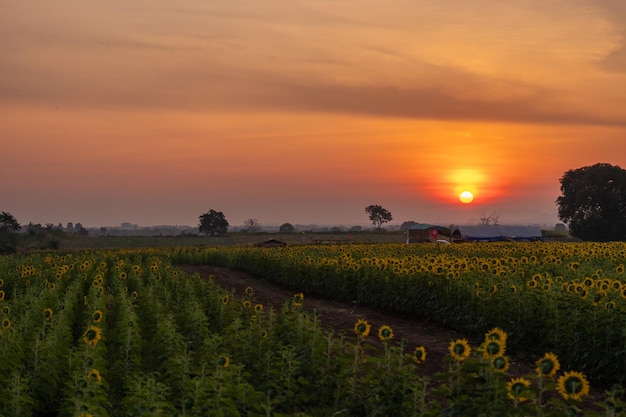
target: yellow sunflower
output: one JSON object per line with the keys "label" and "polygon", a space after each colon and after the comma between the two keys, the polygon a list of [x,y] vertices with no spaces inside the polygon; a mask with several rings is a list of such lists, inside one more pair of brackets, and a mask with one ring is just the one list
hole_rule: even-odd
{"label": "yellow sunflower", "polygon": [[248,300],[244,300],[242,303],[244,308],[247,309],[251,308],[251,302]]}
{"label": "yellow sunflower", "polygon": [[92,370],[88,372],[87,377],[88,380],[98,382],[96,383],[100,383],[102,380],[99,370],[95,369],[92,369]]}
{"label": "yellow sunflower", "polygon": [[531,383],[528,379],[520,377],[512,379],[507,383],[507,394],[508,398],[521,402],[523,402],[529,399],[526,395],[528,394]]}
{"label": "yellow sunflower", "polygon": [[358,319],[354,326],[354,331],[358,337],[359,337],[363,338],[368,336],[370,332],[371,328],[371,325],[364,319]]}
{"label": "yellow sunflower", "polygon": [[572,399],[578,401],[584,396],[589,394],[590,389],[590,385],[585,376],[581,373],[574,371],[566,372],[557,379],[557,391],[565,400]]}
{"label": "yellow sunflower", "polygon": [[499,341],[505,344],[506,344],[507,339],[508,335],[505,331],[498,327],[494,327],[485,333],[485,341],[494,340]]}
{"label": "yellow sunflower", "polygon": [[229,304],[230,300],[230,298],[229,294],[224,294],[221,299],[222,304],[227,305],[225,304]]}
{"label": "yellow sunflower", "polygon": [[2,329],[4,330],[8,330],[11,326],[11,320],[7,318],[4,318],[2,321]]}
{"label": "yellow sunflower", "polygon": [[92,319],[94,323],[99,323],[102,319],[103,315],[101,310],[98,309],[94,311],[94,312],[92,315]]}
{"label": "yellow sunflower", "polygon": [[217,360],[217,365],[224,368],[228,367],[230,363],[230,360],[228,356],[226,355],[220,355]]}
{"label": "yellow sunflower", "polygon": [[0,290],[0,301],[3,301],[5,298],[6,294],[4,290]]}
{"label": "yellow sunflower", "polygon": [[448,349],[453,359],[460,362],[468,358],[471,354],[471,347],[466,339],[458,339],[451,342]]}
{"label": "yellow sunflower", "polygon": [[44,313],[43,311],[45,321],[48,322],[52,319],[53,315],[53,311],[51,308],[48,308],[44,309]]}
{"label": "yellow sunflower", "polygon": [[294,294],[292,301],[292,306],[297,307],[301,307],[303,304],[304,298],[304,294],[301,292],[299,293]]}
{"label": "yellow sunflower", "polygon": [[394,336],[394,334],[392,328],[388,325],[383,325],[379,327],[378,332],[378,338],[382,341],[386,341],[391,340]]}
{"label": "yellow sunflower", "polygon": [[537,367],[536,372],[539,377],[552,377],[559,371],[560,367],[560,363],[557,356],[549,351],[541,358],[536,362]]}
{"label": "yellow sunflower", "polygon": [[246,287],[244,291],[246,293],[244,294],[252,295],[254,291],[252,287],[248,286],[250,287]]}
{"label": "yellow sunflower", "polygon": [[416,347],[413,353],[413,358],[414,362],[418,364],[424,362],[426,358],[426,351],[424,346],[420,346]]}
{"label": "yellow sunflower", "polygon": [[509,369],[510,363],[507,357],[503,355],[500,355],[492,357],[490,362],[491,366],[494,371],[504,373]]}
{"label": "yellow sunflower", "polygon": [[101,338],[102,337],[101,330],[99,327],[93,326],[89,326],[87,330],[85,332],[83,336],[83,340],[87,345],[91,346],[95,346]]}
{"label": "yellow sunflower", "polygon": [[9,305],[4,305],[6,306],[3,306],[1,311],[3,315],[10,315],[11,311],[11,309]]}
{"label": "yellow sunflower", "polygon": [[263,305],[261,304],[255,304],[254,309],[254,311],[258,313],[258,312],[262,312],[263,310]]}
{"label": "yellow sunflower", "polygon": [[483,356],[487,358],[490,358],[504,354],[506,350],[506,343],[496,339],[488,339],[484,342],[482,347],[484,351]]}

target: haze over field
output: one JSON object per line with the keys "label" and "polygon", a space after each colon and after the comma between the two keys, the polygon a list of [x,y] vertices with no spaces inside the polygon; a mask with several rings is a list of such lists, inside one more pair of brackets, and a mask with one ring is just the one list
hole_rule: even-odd
{"label": "haze over field", "polygon": [[[410,220],[445,224],[477,223],[482,213],[500,212],[500,223],[557,224],[555,199],[560,195],[559,178],[568,170],[605,161],[626,168],[626,3],[622,0],[571,0],[494,2],[490,0],[360,0],[170,1],[0,0],[0,210],[12,213],[20,223],[81,222],[85,227],[126,223],[197,225],[199,215],[213,209],[223,212],[232,226],[252,217],[262,224],[368,224],[365,206],[378,203],[390,211],[396,224]],[[473,192],[472,203],[460,203],[460,192]]]}

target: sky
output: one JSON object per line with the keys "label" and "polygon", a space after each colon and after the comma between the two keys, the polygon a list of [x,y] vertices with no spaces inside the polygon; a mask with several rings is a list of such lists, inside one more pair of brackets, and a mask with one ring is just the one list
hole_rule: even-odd
{"label": "sky", "polygon": [[[486,215],[497,214],[500,224],[554,225],[559,222],[555,200],[560,194],[560,179],[566,171],[603,162],[626,168],[626,3],[622,0],[351,0],[107,0],[0,0],[0,211],[10,212],[21,224],[80,222],[84,227],[113,226],[128,222],[140,225],[197,225],[199,216],[211,209],[223,212],[232,227],[254,218],[262,225],[298,224],[339,225],[370,224],[365,207],[379,204],[393,215],[392,225],[408,221],[441,224],[476,224]],[[471,204],[458,201],[461,191],[474,193]]]}

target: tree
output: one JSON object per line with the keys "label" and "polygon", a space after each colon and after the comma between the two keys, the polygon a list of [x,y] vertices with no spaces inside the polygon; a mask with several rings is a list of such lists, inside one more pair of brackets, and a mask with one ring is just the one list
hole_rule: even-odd
{"label": "tree", "polygon": [[244,226],[246,227],[248,231],[253,233],[256,232],[260,229],[260,224],[257,218],[249,218],[244,222]]}
{"label": "tree", "polygon": [[14,216],[4,211],[0,213],[0,233],[13,233],[19,231],[21,228],[21,226],[14,217]]}
{"label": "tree", "polygon": [[210,211],[204,214],[199,217],[200,221],[199,230],[200,233],[204,233],[208,236],[217,236],[225,234],[228,230],[229,224],[225,217],[223,213],[211,209]]}
{"label": "tree", "polygon": [[283,223],[279,228],[279,232],[282,233],[292,233],[295,231],[295,227],[292,224],[288,223]]}
{"label": "tree", "polygon": [[594,165],[566,171],[560,181],[561,196],[557,197],[558,215],[560,220],[569,225],[570,233],[574,236],[584,240],[601,241],[621,241],[626,240],[626,170],[607,163],[599,163]]}
{"label": "tree", "polygon": [[480,215],[480,220],[479,224],[482,225],[498,225],[499,223],[499,219],[501,215],[501,212],[495,212],[495,211],[488,215],[487,215],[483,210]]}
{"label": "tree", "polygon": [[18,238],[17,233],[21,228],[21,226],[14,217],[14,216],[7,212],[0,212],[0,253],[11,253],[16,251],[17,249]]}
{"label": "tree", "polygon": [[383,224],[392,220],[393,219],[391,213],[380,205],[371,205],[367,207],[366,206],[365,210],[368,214],[370,220],[379,232],[381,229]]}

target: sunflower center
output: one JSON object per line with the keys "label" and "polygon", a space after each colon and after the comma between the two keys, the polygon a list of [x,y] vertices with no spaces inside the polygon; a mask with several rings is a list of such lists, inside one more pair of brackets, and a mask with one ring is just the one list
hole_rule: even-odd
{"label": "sunflower center", "polygon": [[583,385],[582,382],[579,378],[573,377],[571,377],[566,380],[564,385],[568,393],[576,394],[579,393],[582,389]]}
{"label": "sunflower center", "polygon": [[549,360],[545,360],[541,362],[540,368],[542,373],[544,374],[548,374],[553,370],[554,366],[553,362]]}
{"label": "sunflower center", "polygon": [[489,354],[494,355],[500,352],[500,344],[496,342],[490,342],[487,347],[487,352],[488,350]]}
{"label": "sunflower center", "polygon": [[494,368],[499,369],[503,369],[505,368],[507,363],[505,359],[501,357],[497,357],[493,362]]}

